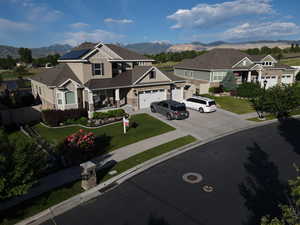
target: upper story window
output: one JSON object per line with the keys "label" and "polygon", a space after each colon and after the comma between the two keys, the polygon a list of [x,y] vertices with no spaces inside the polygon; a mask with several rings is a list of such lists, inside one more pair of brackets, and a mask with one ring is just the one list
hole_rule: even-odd
{"label": "upper story window", "polygon": [[272,66],[273,64],[274,63],[270,61],[266,61],[261,64],[264,66]]}
{"label": "upper story window", "polygon": [[39,95],[42,95],[41,87],[39,87]]}
{"label": "upper story window", "polygon": [[96,64],[92,64],[93,74],[94,75],[102,75],[100,76],[104,75],[104,64],[102,63],[94,63]]}
{"label": "upper story window", "polygon": [[156,78],[156,74],[154,70],[150,71],[149,75],[149,79],[155,79]]}
{"label": "upper story window", "polygon": [[243,66],[246,66],[247,65],[247,61],[245,59],[243,62]]}

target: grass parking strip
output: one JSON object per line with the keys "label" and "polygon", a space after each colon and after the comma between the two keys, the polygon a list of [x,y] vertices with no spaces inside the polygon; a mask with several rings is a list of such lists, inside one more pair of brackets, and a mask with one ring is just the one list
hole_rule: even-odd
{"label": "grass parking strip", "polygon": [[[0,212],[0,225],[12,225],[18,222],[34,215],[44,210],[83,192],[81,188],[81,181],[77,181],[72,183],[58,188],[43,194],[35,198],[26,201],[9,209]],[[118,163],[113,167],[108,170],[98,172],[97,175],[100,184],[101,183],[125,171],[151,159],[191,143],[195,142],[197,139],[192,136],[188,135],[174,140],[150,149],[129,158]],[[109,175],[108,172],[115,169],[118,173],[114,175]]]}

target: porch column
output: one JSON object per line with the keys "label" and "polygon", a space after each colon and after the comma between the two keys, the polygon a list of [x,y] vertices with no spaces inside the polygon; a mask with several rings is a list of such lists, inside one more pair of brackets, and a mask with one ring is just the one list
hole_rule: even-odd
{"label": "porch column", "polygon": [[259,70],[258,73],[258,82],[260,83],[261,87],[263,87],[262,76],[262,70]]}
{"label": "porch column", "polygon": [[115,89],[115,94],[116,106],[119,107],[120,107],[120,91],[119,90],[121,89]]}
{"label": "porch column", "polygon": [[94,108],[93,93],[90,89],[88,92],[88,103],[89,105],[88,116],[90,119],[93,118]]}
{"label": "porch column", "polygon": [[249,82],[250,84],[251,80],[251,71],[248,71],[247,82]]}

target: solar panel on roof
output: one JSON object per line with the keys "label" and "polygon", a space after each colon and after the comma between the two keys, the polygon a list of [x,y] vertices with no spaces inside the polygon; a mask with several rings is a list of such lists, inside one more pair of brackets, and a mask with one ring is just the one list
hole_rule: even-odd
{"label": "solar panel on roof", "polygon": [[84,55],[90,51],[90,49],[85,49],[81,50],[74,50],[64,55],[59,59],[61,60],[68,60],[79,59]]}

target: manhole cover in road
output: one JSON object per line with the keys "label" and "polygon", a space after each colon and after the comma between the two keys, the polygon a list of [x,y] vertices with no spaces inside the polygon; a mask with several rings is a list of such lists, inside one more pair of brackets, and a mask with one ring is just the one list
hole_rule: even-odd
{"label": "manhole cover in road", "polygon": [[183,180],[189,183],[193,184],[201,182],[203,179],[202,175],[197,173],[187,173],[182,176]]}
{"label": "manhole cover in road", "polygon": [[214,191],[214,190],[213,186],[209,185],[204,185],[202,188],[202,190],[209,193]]}

